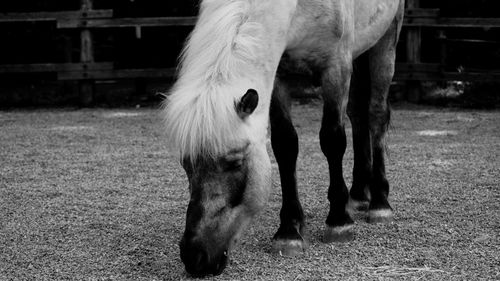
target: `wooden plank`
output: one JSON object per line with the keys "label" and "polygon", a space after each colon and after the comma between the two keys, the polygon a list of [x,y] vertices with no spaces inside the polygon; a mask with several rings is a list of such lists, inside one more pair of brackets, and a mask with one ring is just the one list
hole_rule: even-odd
{"label": "wooden plank", "polygon": [[[396,66],[396,72],[394,78],[395,81],[459,81],[498,81],[500,78],[500,70],[487,70],[472,69],[460,72],[456,71],[444,70],[442,66],[438,64],[414,64],[398,63]],[[146,69],[97,69],[85,71],[67,71],[58,73],[58,79],[63,80],[84,80],[88,79],[103,80],[118,79],[141,78],[171,78],[175,76],[176,72],[175,68],[150,68]]]}
{"label": "wooden plank", "polygon": [[[91,31],[88,29],[82,29],[80,33],[80,59],[81,63],[94,63],[94,52],[93,37]],[[80,99],[80,104],[83,106],[88,106],[92,103],[93,99],[94,89],[94,81],[87,79],[80,82],[80,91],[79,95]],[[93,0],[81,0],[81,12],[86,13],[92,10],[93,6]]]}
{"label": "wooden plank", "polygon": [[407,17],[404,21],[404,25],[410,27],[430,27],[453,28],[500,28],[500,18],[440,18],[418,17]]}
{"label": "wooden plank", "polygon": [[[100,63],[82,64],[84,63],[42,64],[2,65],[0,65],[0,73],[22,73],[45,72],[57,72],[59,80],[86,80],[90,79],[101,80],[115,79],[136,78],[173,78],[176,72],[175,68],[168,68],[158,69],[154,68],[144,69],[113,69],[113,63],[109,62]],[[411,64],[407,63],[397,63],[394,80],[399,81],[444,81],[448,80],[479,81],[496,81],[500,80],[500,70],[495,70],[467,69],[461,72],[455,72],[447,70],[440,64],[426,63]]]}
{"label": "wooden plank", "polygon": [[396,66],[396,72],[401,72],[399,71],[406,72],[441,72],[443,68],[442,65],[434,63],[397,63]]}
{"label": "wooden plank", "polygon": [[106,70],[113,69],[114,65],[112,62],[106,62],[104,63],[52,63],[30,64],[16,64],[0,65],[0,73],[32,73],[55,72],[72,72],[76,71],[99,70]]}
{"label": "wooden plank", "polygon": [[440,9],[417,8],[416,8],[409,8],[405,10],[405,16],[406,18],[411,17],[427,17],[434,18],[438,17],[440,13]]}
{"label": "wooden plank", "polygon": [[[447,37],[446,33],[444,29],[437,29],[437,35],[436,39],[438,39],[437,44],[438,42],[440,53],[440,59],[439,61],[442,66],[447,65],[448,58],[448,54],[447,41],[446,42]],[[446,87],[446,83],[441,82],[440,84],[443,88]]]}
{"label": "wooden plank", "polygon": [[16,13],[0,13],[0,22],[25,22],[48,21],[54,21],[66,19],[73,19],[73,20],[81,18],[95,19],[96,18],[109,18],[113,17],[113,10],[108,9],[106,10],[100,10],[78,11],[47,12]]}
{"label": "wooden plank", "polygon": [[419,63],[397,63],[393,80],[398,81],[408,81],[411,83],[423,81],[442,81],[446,79],[443,73],[443,69],[441,65],[437,64]]}
{"label": "wooden plank", "polygon": [[471,39],[462,39],[454,38],[452,39],[448,38],[444,38],[443,41],[448,42],[466,43],[477,44],[500,44],[500,41],[489,40]]}
{"label": "wooden plank", "polygon": [[59,28],[110,28],[133,27],[141,26],[142,27],[169,26],[192,26],[196,23],[197,17],[152,17],[150,18],[117,18],[97,19],[93,19],[85,20],[74,18],[76,19],[67,19],[58,21],[57,26]]}
{"label": "wooden plank", "polygon": [[492,81],[496,81],[500,80],[500,72],[445,72],[437,74],[435,73],[423,73],[425,72],[417,73],[405,73],[399,72],[395,74],[393,81],[398,81],[460,81],[481,82]]}
{"label": "wooden plank", "polygon": [[66,72],[61,72],[57,75],[59,80],[85,80],[89,79],[102,80],[117,79],[140,78],[171,78],[175,76],[176,70],[175,68],[157,69],[159,68],[150,68],[148,69],[125,69],[103,70],[91,70],[83,72],[82,71]]}
{"label": "wooden plank", "polygon": [[[140,26],[144,27],[165,26],[192,26],[196,23],[197,17],[161,17],[139,18],[126,18],[96,17],[92,18],[89,16],[87,20],[80,14],[76,14],[71,17],[61,17],[57,18],[57,28],[112,28],[133,27]],[[404,22],[405,26],[414,27],[441,27],[488,28],[495,28],[500,27],[500,18],[438,18],[439,10],[433,9],[409,9],[405,17]]]}
{"label": "wooden plank", "polygon": [[[406,36],[406,54],[408,63],[415,64],[420,63],[421,59],[421,27],[409,27]],[[417,81],[410,81],[407,85],[407,97],[408,101],[418,103],[421,98],[421,84]],[[406,0],[408,10],[414,9],[418,9],[420,4],[420,0]]]}
{"label": "wooden plank", "polygon": [[426,64],[422,63],[418,64],[398,63],[396,66],[396,70],[394,78],[395,81],[468,81],[496,81],[500,80],[500,70],[467,69],[459,72],[457,71],[451,71],[438,64]]}
{"label": "wooden plank", "polygon": [[[18,13],[0,13],[0,22],[22,22],[45,21],[58,21],[58,28],[81,28],[85,27],[94,28],[126,27],[143,26],[193,26],[196,22],[197,17],[163,17],[141,18],[113,18],[113,10],[109,9],[105,10],[90,10],[86,12],[78,11],[46,12]],[[476,27],[493,28],[500,27],[500,18],[439,18],[439,9],[430,9],[410,8],[406,10],[405,21],[405,25],[409,26],[432,27],[468,27],[472,28]]]}

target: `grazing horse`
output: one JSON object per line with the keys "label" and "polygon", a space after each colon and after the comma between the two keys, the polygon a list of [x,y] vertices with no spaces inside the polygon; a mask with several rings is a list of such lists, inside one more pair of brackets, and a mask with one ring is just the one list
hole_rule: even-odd
{"label": "grazing horse", "polygon": [[[267,130],[270,123],[272,147],[279,167],[283,200],[280,215],[280,225],[273,239],[273,250],[285,255],[295,255],[305,250],[307,243],[303,235],[305,226],[303,210],[298,195],[295,173],[298,150],[298,138],[290,117],[290,77],[307,84],[321,86],[324,104],[320,140],[321,148],[328,162],[330,178],[328,197],[330,204],[324,235],[324,242],[346,241],[353,239],[353,220],[348,209],[366,205],[369,222],[383,222],[392,220],[392,209],[388,201],[389,188],[384,165],[384,138],[389,122],[388,91],[394,71],[395,51],[404,12],[404,0],[203,0],[200,5],[200,15],[182,55],[179,77],[165,103],[163,112],[170,141],[178,151],[189,182],[190,201],[187,210],[185,230],[180,243],[181,258],[188,273],[197,276],[221,273],[227,264],[230,252],[250,221],[264,206],[269,196],[271,183],[271,164],[266,148]],[[354,159],[353,182],[349,193],[343,178],[342,161],[346,146],[345,122],[348,115],[353,127]]]}

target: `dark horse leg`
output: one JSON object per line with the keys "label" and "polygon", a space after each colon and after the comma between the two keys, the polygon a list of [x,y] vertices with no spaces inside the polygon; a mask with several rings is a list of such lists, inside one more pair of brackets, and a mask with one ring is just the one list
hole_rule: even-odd
{"label": "dark horse leg", "polygon": [[286,84],[283,84],[277,79],[271,102],[270,114],[271,134],[271,139],[273,151],[279,167],[282,192],[282,206],[280,214],[280,226],[273,238],[273,251],[277,252],[283,255],[292,256],[302,253],[306,249],[307,243],[303,237],[304,225],[304,216],[302,207],[298,197],[296,177],[296,162],[298,154],[298,137],[290,116],[290,98],[287,92]]}
{"label": "dark horse leg", "polygon": [[385,164],[385,146],[384,141],[386,133],[388,129],[390,118],[390,110],[388,100],[389,89],[393,76],[395,63],[396,47],[400,25],[399,19],[396,19],[389,30],[372,49],[369,50],[369,69],[371,81],[371,92],[368,111],[372,150],[372,172],[371,179],[369,184],[371,197],[369,206],[368,221],[374,223],[391,221],[393,217],[392,209],[388,201],[389,191],[389,184],[386,177]]}
{"label": "dark horse leg", "polygon": [[352,125],[354,159],[353,172],[353,183],[350,191],[349,210],[353,211],[366,210],[368,207],[370,197],[369,190],[369,185],[372,173],[372,154],[371,139],[369,125],[369,118],[368,114],[371,88],[370,85],[369,60],[369,55],[366,53],[355,59],[347,112]]}
{"label": "dark horse leg", "polygon": [[356,59],[354,68],[353,81],[353,86],[350,94],[348,110],[353,129],[354,158],[353,183],[350,193],[349,209],[353,210],[365,209],[369,202],[368,221],[374,223],[391,221],[393,216],[391,207],[388,200],[389,192],[389,184],[386,177],[385,168],[385,150],[384,139],[388,128],[390,117],[390,111],[388,101],[388,94],[394,71],[396,46],[401,26],[403,10],[403,3],[401,3],[399,12],[393,23],[386,33],[375,46]]}
{"label": "dark horse leg", "polygon": [[321,148],[328,161],[330,178],[330,184],[328,192],[328,198],[330,202],[330,210],[326,221],[327,227],[324,234],[324,241],[328,243],[331,242],[341,242],[353,239],[353,220],[346,210],[346,205],[349,197],[347,188],[343,178],[342,161],[346,148],[345,117],[350,82],[352,70],[352,62],[346,54],[343,61],[336,61],[324,72],[322,82],[324,106],[322,124],[320,132],[320,142]]}

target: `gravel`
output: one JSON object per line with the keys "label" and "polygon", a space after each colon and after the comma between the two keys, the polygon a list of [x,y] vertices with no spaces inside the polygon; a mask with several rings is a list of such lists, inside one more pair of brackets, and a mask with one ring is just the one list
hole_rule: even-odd
{"label": "gravel", "polygon": [[[188,280],[179,256],[178,242],[183,230],[188,197],[186,178],[174,153],[169,152],[161,128],[157,109],[90,110],[73,110],[2,111],[0,118],[0,280]],[[363,215],[356,216],[356,240],[343,244],[325,244],[320,242],[328,207],[326,196],[328,178],[326,162],[320,150],[318,137],[321,106],[317,101],[306,104],[295,104],[294,116],[300,138],[300,148],[297,175],[308,225],[309,250],[302,256],[291,258],[271,254],[271,238],[279,223],[278,218],[281,201],[276,165],[273,159],[274,187],[269,204],[248,230],[233,255],[229,267],[215,280],[375,280],[384,279],[407,280],[455,280],[500,279],[500,111],[470,111],[413,106],[400,106],[393,109],[392,126],[388,138],[387,170],[391,188],[391,201],[395,211],[395,222],[387,225],[368,225]],[[350,139],[344,162],[346,182],[350,182],[353,158]]]}

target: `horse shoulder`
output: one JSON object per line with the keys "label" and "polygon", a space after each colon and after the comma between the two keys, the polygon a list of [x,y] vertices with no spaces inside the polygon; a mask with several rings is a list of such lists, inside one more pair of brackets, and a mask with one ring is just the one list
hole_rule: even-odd
{"label": "horse shoulder", "polygon": [[285,77],[296,77],[300,75],[302,80],[307,80],[307,83],[318,84],[318,75],[334,61],[340,57],[344,57],[344,53],[350,51],[353,43],[353,29],[354,27],[352,13],[353,6],[351,1],[341,0],[298,0],[296,9],[292,19],[290,27],[288,31],[287,46],[281,61],[278,74]]}
{"label": "horse shoulder", "polygon": [[308,48],[322,43],[331,45],[341,40],[346,33],[346,25],[348,24],[349,16],[347,1],[341,0],[298,0],[297,7],[292,20],[288,34],[288,49],[299,48]]}

